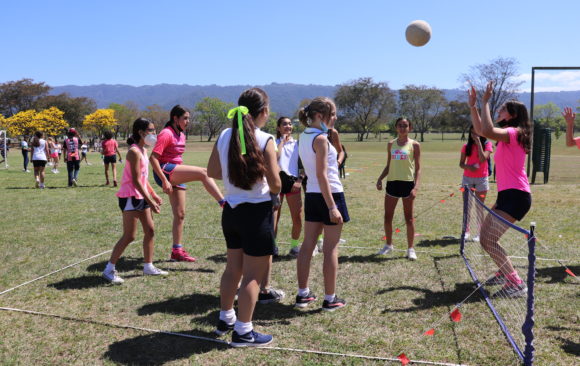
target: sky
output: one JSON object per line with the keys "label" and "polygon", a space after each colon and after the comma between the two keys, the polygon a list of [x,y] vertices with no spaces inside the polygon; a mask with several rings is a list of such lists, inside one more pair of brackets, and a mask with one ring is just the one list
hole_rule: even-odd
{"label": "sky", "polygon": [[[398,89],[410,84],[450,88],[462,87],[458,79],[473,66],[486,63],[498,57],[512,57],[518,61],[522,91],[529,91],[531,66],[580,66],[580,0],[511,0],[495,1],[418,0],[408,1],[376,0],[245,1],[74,0],[3,0],[0,13],[1,55],[0,60],[0,83],[27,77],[53,86],[72,85],[121,84],[138,86],[159,84],[220,85],[262,85],[280,83],[335,85],[366,77],[385,82],[392,88]],[[537,72],[536,91],[580,90],[580,72]],[[433,30],[430,43],[422,47],[410,46],[405,39],[405,29],[410,22],[418,19],[427,21]]]}

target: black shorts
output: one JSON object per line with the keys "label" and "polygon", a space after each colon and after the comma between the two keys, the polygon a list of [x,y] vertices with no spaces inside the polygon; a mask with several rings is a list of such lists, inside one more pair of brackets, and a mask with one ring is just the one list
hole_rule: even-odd
{"label": "black shorts", "polygon": [[45,167],[47,163],[47,161],[45,160],[32,160],[33,166],[36,167]]}
{"label": "black shorts", "polygon": [[531,208],[532,198],[530,193],[516,189],[508,189],[498,192],[497,201],[496,199],[495,209],[505,212],[514,218],[519,221],[524,217]]}
{"label": "black shorts", "polygon": [[118,155],[112,155],[108,156],[104,156],[104,158],[103,160],[105,164],[114,163],[118,162],[117,161],[116,156]]}
{"label": "black shorts", "polygon": [[118,198],[119,204],[121,211],[142,211],[150,207],[147,202],[143,199],[138,199],[133,196],[129,197],[123,198],[120,197]]}
{"label": "black shorts", "polygon": [[[328,207],[323,197],[322,193],[305,193],[305,221],[314,222],[322,222],[326,225],[338,225],[331,222]],[[343,223],[350,221],[350,219],[344,195],[344,193],[332,193],[333,198],[337,207],[343,218]]]}
{"label": "black shorts", "polygon": [[387,181],[386,190],[386,194],[393,197],[398,198],[407,198],[410,194],[416,184],[412,181]]}
{"label": "black shorts", "polygon": [[272,201],[257,203],[242,203],[233,208],[226,202],[222,214],[222,228],[226,243],[227,249],[242,249],[244,254],[258,257],[263,256],[274,255],[275,241],[273,226]]}
{"label": "black shorts", "polygon": [[82,157],[86,157],[86,152],[82,152],[81,155],[82,153]]}
{"label": "black shorts", "polygon": [[286,172],[280,170],[279,174],[281,181],[282,186],[280,194],[286,194],[290,193],[294,184],[298,178],[287,174]]}

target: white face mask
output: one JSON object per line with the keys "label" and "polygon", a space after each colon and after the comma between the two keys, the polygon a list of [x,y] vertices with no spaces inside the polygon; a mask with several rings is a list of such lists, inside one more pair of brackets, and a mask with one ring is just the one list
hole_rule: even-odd
{"label": "white face mask", "polygon": [[321,125],[322,131],[326,133],[327,131],[328,133],[328,128],[324,122],[321,122]]}
{"label": "white face mask", "polygon": [[144,141],[146,145],[150,146],[154,146],[156,143],[157,139],[157,135],[155,134],[149,134],[145,136]]}

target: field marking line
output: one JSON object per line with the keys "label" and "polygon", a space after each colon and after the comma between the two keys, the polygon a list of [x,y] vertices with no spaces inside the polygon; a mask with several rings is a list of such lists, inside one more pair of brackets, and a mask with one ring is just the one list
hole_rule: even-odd
{"label": "field marking line", "polygon": [[111,249],[82,260],[78,262],[68,265],[62,268],[49,273],[44,275],[28,281],[16,286],[0,292],[0,296],[4,294],[14,290],[18,288],[34,282],[49,276],[57,273],[74,266],[102,255],[108,253],[112,252],[112,249]]}
{"label": "field marking line", "polygon": [[[225,345],[229,345],[229,342],[219,339],[191,335],[183,333],[166,331],[148,328],[126,325],[114,324],[88,319],[77,318],[29,310],[6,307],[0,307],[0,310],[50,317],[66,320],[89,323],[111,327],[137,330],[151,333],[155,333],[201,340]],[[400,363],[399,359],[393,358],[342,353],[321,351],[280,347],[266,346],[255,348],[294,352],[346,357],[374,360],[388,361]],[[446,363],[421,360],[411,360],[411,363],[441,366],[468,366],[463,364]]]}

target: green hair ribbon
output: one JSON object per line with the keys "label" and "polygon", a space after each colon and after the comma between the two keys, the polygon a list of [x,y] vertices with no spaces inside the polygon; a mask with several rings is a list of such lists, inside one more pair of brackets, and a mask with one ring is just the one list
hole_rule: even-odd
{"label": "green hair ribbon", "polygon": [[232,119],[237,112],[238,129],[241,147],[241,151],[242,155],[246,155],[246,149],[244,133],[243,126],[243,121],[242,116],[249,113],[249,109],[244,106],[239,106],[229,110],[227,116],[228,119]]}

